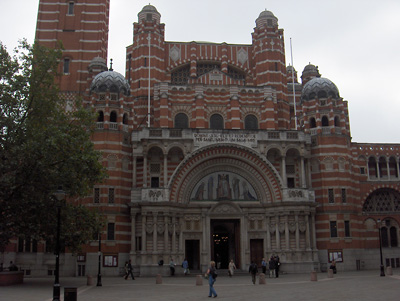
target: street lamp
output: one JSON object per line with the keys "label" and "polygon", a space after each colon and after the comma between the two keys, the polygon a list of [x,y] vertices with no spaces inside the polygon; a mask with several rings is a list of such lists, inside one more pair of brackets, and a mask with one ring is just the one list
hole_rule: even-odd
{"label": "street lamp", "polygon": [[380,276],[385,276],[383,261],[382,251],[382,247],[381,230],[381,220],[379,219],[376,221],[378,222],[379,230],[379,238],[380,254]]}
{"label": "street lamp", "polygon": [[98,271],[97,282],[97,286],[102,286],[101,277],[101,231],[99,231],[98,236],[99,240],[98,257]]}
{"label": "street lamp", "polygon": [[54,194],[54,198],[58,201],[56,202],[57,212],[57,222],[56,251],[55,249],[56,260],[55,279],[53,289],[53,301],[59,301],[60,299],[60,293],[59,272],[59,266],[60,244],[60,237],[61,215],[61,203],[65,198],[65,192],[61,189],[59,188]]}

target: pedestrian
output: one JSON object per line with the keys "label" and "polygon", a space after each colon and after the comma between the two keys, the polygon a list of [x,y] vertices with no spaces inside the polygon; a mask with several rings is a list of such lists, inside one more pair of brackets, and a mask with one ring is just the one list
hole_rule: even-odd
{"label": "pedestrian", "polygon": [[125,278],[126,281],[129,277],[129,274],[132,278],[132,280],[135,280],[135,278],[133,274],[133,268],[131,262],[131,261],[130,259],[127,265],[127,272]]}
{"label": "pedestrian", "polygon": [[262,273],[265,274],[266,274],[267,266],[267,264],[265,258],[262,258],[261,267],[262,265]]}
{"label": "pedestrian", "polygon": [[279,277],[280,265],[280,259],[278,255],[277,254],[274,258],[275,264],[275,273],[277,279]]}
{"label": "pedestrian", "polygon": [[210,297],[214,296],[215,299],[217,296],[217,294],[213,286],[216,280],[218,274],[217,273],[215,261],[211,261],[210,264],[210,266],[207,271],[206,276],[207,278],[208,276],[209,288],[209,293],[208,297]]}
{"label": "pedestrian", "polygon": [[228,274],[231,278],[233,276],[234,272],[234,271],[236,268],[235,264],[233,260],[234,259],[231,259],[228,266]]}
{"label": "pedestrian", "polygon": [[183,262],[182,263],[182,267],[184,270],[184,274],[185,276],[189,274],[189,267],[187,259],[185,258]]}
{"label": "pedestrian", "polygon": [[176,264],[175,264],[173,259],[171,258],[169,265],[170,269],[170,275],[173,276],[175,275],[175,268]]}
{"label": "pedestrian", "polygon": [[334,274],[336,274],[337,273],[336,264],[335,260],[332,260],[330,267],[330,269],[332,269]]}
{"label": "pedestrian", "polygon": [[258,268],[254,261],[252,261],[249,267],[249,272],[251,275],[253,284],[257,283],[256,282],[256,276],[258,272]]}
{"label": "pedestrian", "polygon": [[271,278],[275,277],[275,261],[273,256],[271,256],[269,262],[269,270],[270,272],[269,277]]}

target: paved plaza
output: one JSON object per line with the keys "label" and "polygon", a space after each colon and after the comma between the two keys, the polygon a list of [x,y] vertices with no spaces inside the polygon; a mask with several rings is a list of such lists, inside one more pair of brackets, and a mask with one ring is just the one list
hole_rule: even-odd
{"label": "paved plaza", "polygon": [[[310,274],[284,274],[277,278],[266,278],[266,285],[252,284],[250,275],[236,275],[231,278],[224,275],[218,276],[215,286],[218,295],[217,299],[226,300],[320,300],[326,301],[333,300],[383,300],[388,301],[393,300],[400,301],[400,271],[394,270],[393,276],[379,277],[379,270],[374,271],[344,272],[336,274],[333,278],[329,278],[327,273],[318,273],[318,281],[310,281]],[[192,275],[185,277],[179,275],[175,277],[162,277],[162,284],[156,284],[156,277],[136,277],[136,280],[125,280],[120,277],[102,277],[102,287],[92,286],[87,286],[86,278],[60,278],[62,301],[65,287],[74,287],[78,288],[77,300],[84,301],[166,300],[208,300],[208,282],[203,278],[203,286],[196,285],[196,276]],[[42,301],[52,301],[52,292],[53,278],[24,278],[24,284],[4,287],[0,287],[0,300],[12,301],[17,300]],[[97,279],[93,279],[95,285]]]}

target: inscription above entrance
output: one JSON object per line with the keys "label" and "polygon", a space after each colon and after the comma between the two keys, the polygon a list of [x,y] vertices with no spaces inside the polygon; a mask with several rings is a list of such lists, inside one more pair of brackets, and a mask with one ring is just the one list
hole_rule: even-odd
{"label": "inscription above entrance", "polygon": [[246,133],[194,133],[193,136],[194,144],[197,146],[203,146],[216,143],[231,143],[244,145],[249,147],[253,147],[257,145],[256,134]]}

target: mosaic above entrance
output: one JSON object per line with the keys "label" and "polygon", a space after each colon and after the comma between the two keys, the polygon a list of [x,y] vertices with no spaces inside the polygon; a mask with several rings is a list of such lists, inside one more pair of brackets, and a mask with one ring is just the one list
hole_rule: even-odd
{"label": "mosaic above entrance", "polygon": [[253,187],[248,181],[239,175],[231,172],[216,172],[218,173],[213,173],[206,176],[200,180],[192,191],[190,199],[192,201],[218,201],[222,200],[243,201],[253,201],[257,200],[257,196]]}

